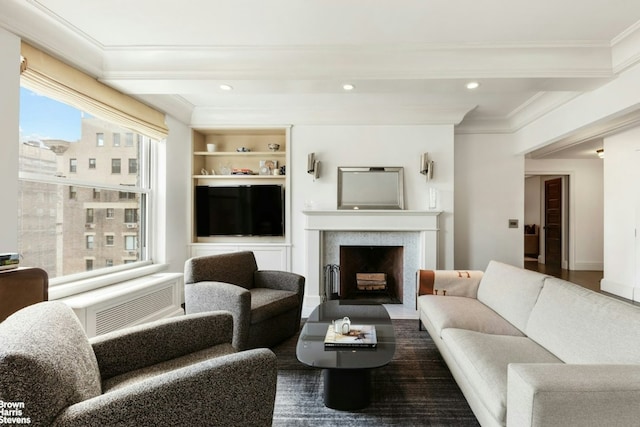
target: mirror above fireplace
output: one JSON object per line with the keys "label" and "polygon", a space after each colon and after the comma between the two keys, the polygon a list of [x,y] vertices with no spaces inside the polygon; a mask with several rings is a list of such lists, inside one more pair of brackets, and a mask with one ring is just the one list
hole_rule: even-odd
{"label": "mirror above fireplace", "polygon": [[360,209],[381,210],[404,210],[404,184],[402,167],[338,167],[338,197],[337,208],[341,210],[356,210]]}

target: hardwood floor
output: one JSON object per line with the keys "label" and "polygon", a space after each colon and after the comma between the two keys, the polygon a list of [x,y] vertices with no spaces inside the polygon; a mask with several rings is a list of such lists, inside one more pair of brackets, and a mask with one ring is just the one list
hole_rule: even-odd
{"label": "hardwood floor", "polygon": [[559,269],[547,268],[546,264],[541,264],[536,261],[531,261],[525,260],[524,265],[525,269],[539,272],[563,279],[586,288],[629,303],[640,306],[640,302],[635,302],[606,292],[602,292],[600,286],[600,282],[603,277],[603,271],[574,271]]}
{"label": "hardwood floor", "polygon": [[546,274],[566,280],[597,292],[601,291],[600,286],[600,282],[603,277],[603,271],[575,271],[560,269],[548,268],[545,264],[541,264],[536,261],[525,261],[524,265],[526,269]]}

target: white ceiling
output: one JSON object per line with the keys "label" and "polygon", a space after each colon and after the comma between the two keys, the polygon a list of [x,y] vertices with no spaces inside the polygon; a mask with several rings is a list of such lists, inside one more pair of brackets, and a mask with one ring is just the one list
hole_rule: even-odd
{"label": "white ceiling", "polygon": [[[0,25],[51,53],[71,60],[77,66],[106,83],[135,96],[195,126],[244,123],[275,124],[292,123],[368,123],[411,124],[447,123],[456,125],[456,132],[513,132],[553,108],[612,79],[640,59],[640,0],[541,0],[530,2],[507,0],[359,0],[191,0],[182,2],[163,0],[1,0]],[[463,85],[472,79],[482,83],[476,91],[468,91]],[[346,94],[341,87],[347,81],[356,87]],[[235,88],[227,93],[218,87],[223,82]]]}

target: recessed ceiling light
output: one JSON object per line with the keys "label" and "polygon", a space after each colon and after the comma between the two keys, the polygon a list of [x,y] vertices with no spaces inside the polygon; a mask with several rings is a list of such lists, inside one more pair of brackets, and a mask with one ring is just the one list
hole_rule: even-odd
{"label": "recessed ceiling light", "polygon": [[468,82],[466,85],[466,88],[471,90],[476,89],[480,86],[479,82],[473,81],[472,82]]}
{"label": "recessed ceiling light", "polygon": [[350,91],[356,88],[355,87],[353,84],[351,84],[348,83],[343,85],[343,89],[346,91]]}
{"label": "recessed ceiling light", "polygon": [[225,84],[221,84],[219,87],[220,89],[225,91],[229,91],[233,90],[233,87],[231,85]]}

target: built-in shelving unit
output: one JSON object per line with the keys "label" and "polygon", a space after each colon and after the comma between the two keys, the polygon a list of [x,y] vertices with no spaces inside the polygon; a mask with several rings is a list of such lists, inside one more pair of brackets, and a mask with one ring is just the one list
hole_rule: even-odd
{"label": "built-in shelving unit", "polygon": [[[290,155],[288,148],[290,144],[289,127],[230,127],[226,128],[214,127],[192,129],[192,165],[191,174],[192,188],[201,185],[241,185],[280,184],[287,188],[289,181],[286,168]],[[222,236],[208,237],[197,237],[195,231],[195,213],[193,209],[193,194],[191,199],[192,213],[192,225],[191,256],[231,252],[242,250],[253,250],[260,268],[290,270],[290,230],[289,221],[290,203],[289,192],[285,190],[285,236],[279,237]],[[232,170],[248,170],[251,174],[233,174]],[[269,150],[269,144],[279,144],[279,149],[275,151]],[[207,144],[215,144],[215,151],[207,151]]]}

